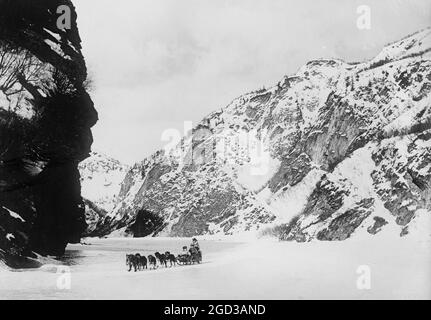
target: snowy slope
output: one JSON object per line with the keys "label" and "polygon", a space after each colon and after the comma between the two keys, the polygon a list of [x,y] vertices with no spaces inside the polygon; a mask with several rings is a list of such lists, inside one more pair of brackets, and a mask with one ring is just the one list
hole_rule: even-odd
{"label": "snowy slope", "polygon": [[128,167],[116,160],[98,152],[92,152],[89,158],[80,163],[79,168],[81,176],[82,197],[91,201],[102,209],[108,212],[113,210],[118,195],[120,191],[121,184],[128,170]]}
{"label": "snowy slope", "polygon": [[311,61],[298,70],[297,74],[286,77],[272,88],[255,91],[237,98],[227,106],[203,119],[176,147],[163,150],[131,168],[123,182],[116,206],[100,224],[99,229],[106,233],[124,227],[130,234],[140,212],[146,210],[163,218],[164,223],[154,228],[154,235],[186,236],[217,233],[232,234],[278,226],[282,228],[281,239],[304,241],[316,238],[322,240],[344,240],[363,228],[370,234],[376,234],[384,228],[393,227],[402,235],[409,234],[409,224],[421,214],[430,216],[431,206],[430,196],[431,158],[430,151],[431,108],[430,104],[431,80],[431,29],[426,29],[386,47],[374,60],[358,64],[351,64],[332,59]]}
{"label": "snowy slope", "polygon": [[113,211],[114,207],[118,200],[118,195],[120,191],[121,185],[129,169],[127,166],[112,158],[98,152],[93,151],[87,159],[80,163],[79,167],[81,186],[81,194],[84,199],[86,215],[86,221],[88,225],[87,233],[93,232],[96,227],[98,222],[109,212]]}

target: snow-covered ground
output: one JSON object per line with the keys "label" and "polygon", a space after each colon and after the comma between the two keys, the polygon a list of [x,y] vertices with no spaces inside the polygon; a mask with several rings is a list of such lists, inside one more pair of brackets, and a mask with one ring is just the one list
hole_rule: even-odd
{"label": "snow-covered ground", "polygon": [[[200,240],[204,255],[204,264],[198,265],[127,273],[125,263],[125,253],[140,252],[147,255],[159,251],[179,252],[181,247],[188,244],[189,239],[86,239],[91,245],[71,245],[63,262],[67,267],[48,265],[39,270],[13,272],[0,270],[0,299],[7,299],[264,299],[413,299],[431,299],[431,238],[422,239],[400,238],[369,238],[353,239],[342,242],[315,242],[305,243],[281,242],[273,240],[238,241],[220,240]],[[70,268],[70,275],[62,273]]]}

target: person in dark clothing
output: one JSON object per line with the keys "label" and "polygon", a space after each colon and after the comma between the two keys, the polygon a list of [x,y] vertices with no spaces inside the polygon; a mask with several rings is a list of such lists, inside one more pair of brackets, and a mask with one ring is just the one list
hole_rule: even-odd
{"label": "person in dark clothing", "polygon": [[195,251],[200,252],[200,247],[198,242],[196,238],[194,238],[193,237],[192,242],[190,246],[190,252],[192,252],[193,250],[197,250]]}

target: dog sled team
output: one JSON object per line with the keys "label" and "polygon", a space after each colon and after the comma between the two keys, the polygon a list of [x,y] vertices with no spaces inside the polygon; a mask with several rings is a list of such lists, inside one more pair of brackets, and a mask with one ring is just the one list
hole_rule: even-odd
{"label": "dog sled team", "polygon": [[153,255],[150,255],[147,257],[138,253],[133,255],[134,254],[126,254],[126,263],[129,273],[133,269],[135,272],[146,269],[155,269],[159,267],[163,267],[167,268],[168,266],[172,267],[177,265],[188,265],[198,263],[199,265],[202,261],[202,254],[197,239],[193,237],[190,247],[184,246],[182,253],[176,256],[168,251],[164,253],[157,252]]}

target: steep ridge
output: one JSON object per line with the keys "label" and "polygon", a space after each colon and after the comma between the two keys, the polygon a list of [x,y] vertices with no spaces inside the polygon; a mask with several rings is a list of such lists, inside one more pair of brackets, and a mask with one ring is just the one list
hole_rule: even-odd
{"label": "steep ridge", "polygon": [[[271,226],[282,239],[304,241],[313,239],[328,240],[342,240],[361,230],[373,235],[386,228],[394,228],[399,235],[408,235],[410,223],[420,215],[430,216],[430,163],[431,109],[430,102],[431,80],[431,29],[426,29],[387,46],[375,59],[364,63],[350,64],[340,60],[324,59],[309,62],[293,76],[286,77],[272,88],[259,90],[239,97],[226,107],[207,116],[179,144],[172,144],[131,168],[122,184],[115,209],[99,222],[96,234],[105,235],[119,229],[126,235],[133,235],[139,224],[151,223],[154,227],[151,235],[187,236],[218,233],[227,234],[262,230]],[[154,224],[142,216],[161,218],[162,223]]]}
{"label": "steep ridge", "polygon": [[[36,1],[14,0],[0,0],[0,259],[12,267],[31,267],[38,266],[37,255],[62,255],[67,244],[79,242],[81,235],[86,229],[84,205],[80,193],[80,177],[77,164],[88,156],[92,142],[91,128],[96,122],[98,117],[86,88],[87,75],[85,62],[81,52],[81,42],[76,23],[76,14],[73,4],[68,0],[44,0]],[[58,29],[57,24],[57,8],[64,5],[70,9],[71,29]]]}
{"label": "steep ridge", "polygon": [[92,151],[89,158],[79,164],[79,168],[81,179],[82,195],[86,208],[86,219],[88,226],[85,235],[90,234],[94,231],[98,223],[108,212],[112,212],[118,200],[118,195],[120,191],[121,185],[129,168],[120,162],[99,152]]}

